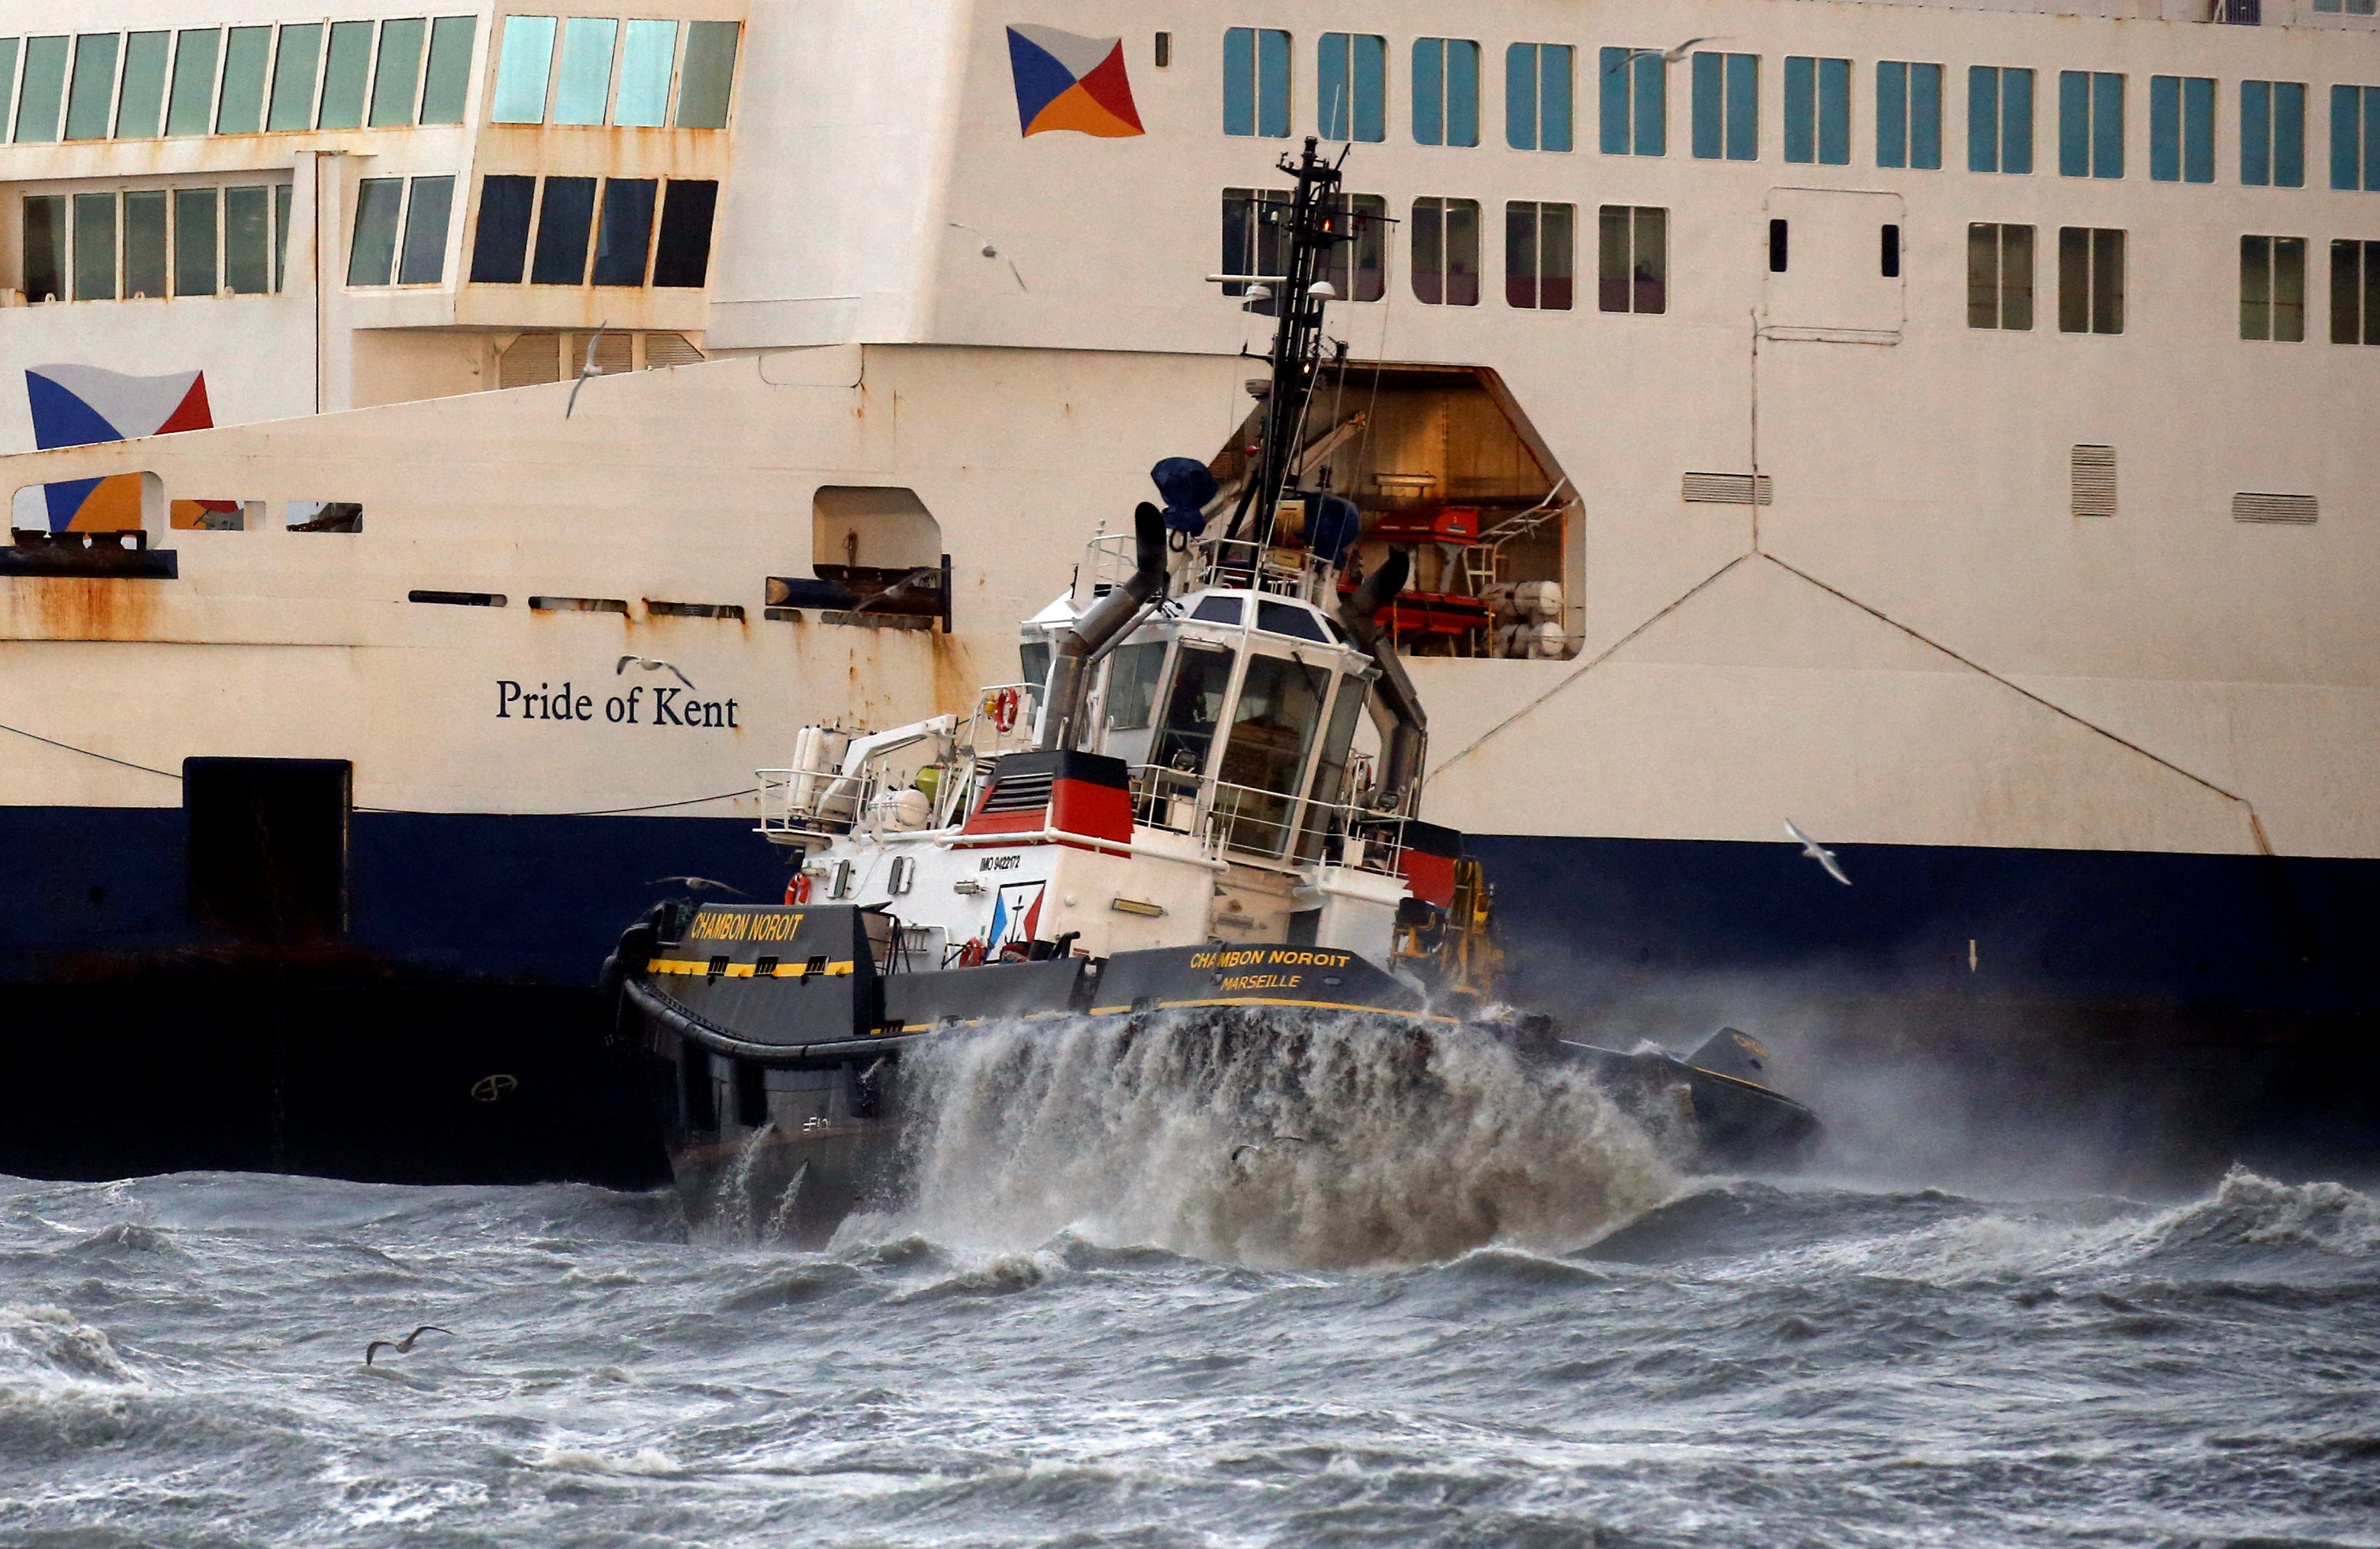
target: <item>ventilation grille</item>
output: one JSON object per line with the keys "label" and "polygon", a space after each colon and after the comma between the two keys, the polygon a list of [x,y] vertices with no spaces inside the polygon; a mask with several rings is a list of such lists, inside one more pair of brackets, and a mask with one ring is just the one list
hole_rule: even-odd
{"label": "ventilation grille", "polygon": [[2076,445],[2070,450],[2070,514],[2077,518],[2114,518],[2118,510],[2116,450],[2109,446]]}
{"label": "ventilation grille", "polygon": [[699,363],[705,360],[703,353],[683,335],[674,333],[656,332],[644,335],[644,362],[647,369]]}
{"label": "ventilation grille", "polygon": [[1047,807],[1051,798],[1054,776],[1045,774],[999,779],[980,811],[986,815],[1033,810]]}
{"label": "ventilation grille", "polygon": [[1768,506],[1773,503],[1773,480],[1767,475],[1701,472],[1688,472],[1683,475],[1682,494],[1685,502]]}
{"label": "ventilation grille", "polygon": [[2230,512],[2236,521],[2306,525],[2314,524],[2318,518],[2318,501],[2312,495],[2259,493],[2234,493]]}

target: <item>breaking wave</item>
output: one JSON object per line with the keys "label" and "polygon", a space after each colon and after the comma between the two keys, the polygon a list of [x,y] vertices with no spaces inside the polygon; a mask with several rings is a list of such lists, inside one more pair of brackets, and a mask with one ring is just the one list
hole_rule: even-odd
{"label": "breaking wave", "polygon": [[1497,1240],[1539,1250],[1563,1250],[1669,1195],[1676,1182],[1651,1139],[1579,1072],[1525,1069],[1512,1052],[1484,1037],[1447,1036],[1355,1014],[1184,1013],[1123,1023],[1111,1018],[998,1028],[937,1043],[904,1071],[916,1120],[908,1139],[913,1193],[897,1228],[981,1250],[1028,1249],[1069,1229],[1106,1241],[1153,1245],[1201,1258],[1320,1268],[1438,1262]]}

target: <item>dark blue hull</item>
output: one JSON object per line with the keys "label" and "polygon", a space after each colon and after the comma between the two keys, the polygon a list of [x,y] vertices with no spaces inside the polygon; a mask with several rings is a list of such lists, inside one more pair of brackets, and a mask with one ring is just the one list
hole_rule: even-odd
{"label": "dark blue hull", "polygon": [[[1682,1046],[1730,1021],[1781,1047],[1779,1085],[1815,1106],[1857,1145],[1860,1112],[1923,1111],[2004,1148],[2011,1165],[2087,1143],[2122,1160],[2110,1181],[2200,1175],[2230,1160],[2362,1177],[2380,1158],[2380,861],[1905,847],[1841,847],[1854,887],[1836,884],[1789,845],[1480,836],[1471,842],[1495,883],[1516,1005],[1550,1010],[1608,1045],[1642,1033]],[[348,930],[341,942],[276,951],[211,941],[190,924],[181,809],[0,808],[0,1042],[15,1098],[0,1126],[0,1171],[94,1177],[183,1167],[271,1167],[386,1179],[577,1177],[635,1183],[662,1177],[659,1143],[605,1049],[590,984],[619,931],[680,874],[720,878],[768,901],[783,888],[783,870],[745,820],[355,812],[348,833]],[[1862,1089],[1886,1073],[1910,1078],[1887,1104]]]}

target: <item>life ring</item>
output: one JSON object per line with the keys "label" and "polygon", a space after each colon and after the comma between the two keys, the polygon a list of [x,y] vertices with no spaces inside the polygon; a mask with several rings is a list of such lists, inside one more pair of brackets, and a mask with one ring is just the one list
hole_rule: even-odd
{"label": "life ring", "polygon": [[1018,691],[1013,688],[998,689],[991,697],[990,712],[992,723],[999,733],[1005,735],[1014,729],[1019,717],[1021,699]]}
{"label": "life ring", "polygon": [[788,906],[805,904],[809,900],[811,881],[807,872],[796,871],[789,879],[783,896],[783,903]]}
{"label": "life ring", "polygon": [[985,959],[986,953],[983,942],[979,938],[971,939],[960,947],[957,961],[959,967],[972,967],[981,965]]}

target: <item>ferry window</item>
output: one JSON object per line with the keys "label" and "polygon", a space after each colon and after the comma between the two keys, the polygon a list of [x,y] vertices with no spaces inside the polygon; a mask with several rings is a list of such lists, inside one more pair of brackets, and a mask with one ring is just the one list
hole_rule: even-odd
{"label": "ferry window", "polygon": [[423,125],[460,125],[464,120],[476,35],[477,18],[473,16],[438,17],[432,23],[419,122]]}
{"label": "ferry window", "polygon": [[1573,49],[1566,44],[1514,43],[1508,46],[1506,68],[1507,143],[1513,149],[1568,152],[1572,149]]}
{"label": "ferry window", "polygon": [[631,19],[625,25],[613,122],[621,127],[660,127],[665,124],[677,37],[677,23],[674,20]]}
{"label": "ferry window", "polygon": [[530,283],[540,285],[579,286],[586,282],[588,243],[593,218],[596,179],[592,177],[549,177],[544,180]]}
{"label": "ferry window", "polygon": [[2380,241],[2334,240],[2330,247],[2331,341],[2339,344],[2380,345]]}
{"label": "ferry window", "polygon": [[1970,171],[2025,175],[2033,171],[2033,116],[2034,73],[2032,69],[1977,66],[1969,69],[1968,107],[1968,156]]}
{"label": "ferry window", "polygon": [[1170,67],[1172,53],[1172,34],[1167,31],[1159,31],[1154,34],[1153,46],[1153,61],[1156,67],[1160,68]]}
{"label": "ferry window", "polygon": [[2124,77],[2119,73],[2071,71],[2059,72],[2059,173],[2068,177],[2120,178],[2124,171]]}
{"label": "ferry window", "polygon": [[537,178],[492,176],[480,179],[480,220],[471,238],[471,283],[475,285],[518,285],[528,263],[528,222],[537,206]]}
{"label": "ferry window", "polygon": [[1784,62],[1784,159],[1790,163],[1848,165],[1850,140],[1851,60],[1839,58],[1788,56]]}
{"label": "ferry window", "polygon": [[424,18],[392,18],[382,23],[377,66],[372,86],[370,118],[371,127],[406,127],[413,124],[426,26]]}
{"label": "ferry window", "polygon": [[225,289],[238,295],[264,294],[270,289],[271,215],[271,190],[265,186],[231,187],[224,189],[223,213],[224,246],[223,273]]}
{"label": "ferry window", "polygon": [[1598,215],[1598,308],[1607,312],[1660,313],[1666,311],[1666,210],[1660,207],[1601,206]]}
{"label": "ferry window", "polygon": [[1902,251],[1901,228],[1896,222],[1879,226],[1879,272],[1882,278],[1900,278]]}
{"label": "ferry window", "polygon": [[2028,331],[2034,326],[2034,228],[2029,226],[1973,224],[1968,227],[1968,323],[1973,328]]}
{"label": "ferry window", "polygon": [[1046,685],[1051,655],[1051,646],[1046,641],[1026,641],[1020,645],[1020,682],[1034,685]]}
{"label": "ferry window", "polygon": [[689,21],[674,123],[678,128],[723,128],[727,124],[741,24],[734,21]]}
{"label": "ferry window", "polygon": [[212,296],[218,292],[218,228],[219,191],[213,188],[174,189],[174,237],[175,296]]}
{"label": "ferry window", "polygon": [[1412,116],[1415,140],[1420,144],[1470,147],[1478,145],[1480,49],[1476,41],[1423,37],[1414,43],[1412,57]]}
{"label": "ferry window", "polygon": [[18,51],[19,40],[14,37],[0,38],[0,140],[6,140],[16,77]]}
{"label": "ferry window", "polygon": [[1385,140],[1387,41],[1381,36],[1336,32],[1322,34],[1317,51],[1318,133],[1322,139],[1375,142]]}
{"label": "ferry window", "polygon": [[19,143],[46,143],[57,140],[64,94],[69,40],[64,36],[29,37],[24,43],[24,65],[13,139]]}
{"label": "ferry window", "polygon": [[2317,12],[2364,15],[2374,15],[2375,11],[2374,0],[2313,0],[2313,9]]}
{"label": "ferry window", "polygon": [[113,299],[116,293],[116,196],[111,192],[76,194],[73,198],[74,255],[74,297],[78,300]]}
{"label": "ferry window", "polygon": [[2334,85],[2331,95],[2331,187],[2336,189],[2380,189],[2380,87]]}
{"label": "ferry window", "polygon": [[609,179],[605,183],[593,265],[592,283],[597,286],[638,287],[645,285],[657,187],[655,179]]}
{"label": "ferry window", "polygon": [[266,70],[273,30],[267,26],[232,27],[228,34],[215,117],[216,134],[253,134],[262,129]]}
{"label": "ferry window", "polygon": [[359,182],[346,283],[351,287],[388,286],[392,278],[404,186],[402,178],[366,178]]}
{"label": "ferry window", "polygon": [[653,266],[652,284],[658,287],[701,287],[706,282],[718,185],[714,180],[669,179]]}
{"label": "ferry window", "polygon": [[2126,233],[2117,229],[2061,227],[2058,244],[2058,321],[2060,332],[2114,335],[2123,332],[2123,301]]}
{"label": "ferry window", "polygon": [[283,289],[285,282],[286,257],[290,230],[294,188],[289,182],[273,185],[274,250],[273,288],[276,293]]}
{"label": "ferry window", "polygon": [[1755,160],[1758,152],[1758,55],[1696,51],[1692,56],[1692,154],[1700,159]]}
{"label": "ferry window", "polygon": [[[1354,239],[1333,244],[1325,258],[1324,274],[1343,300],[1378,301],[1385,295],[1385,253],[1388,225],[1387,201],[1383,196],[1365,194],[1342,195],[1341,209]],[[1236,273],[1256,273],[1260,271],[1237,269]]]}
{"label": "ferry window", "polygon": [[2240,83],[2240,180],[2243,185],[2299,188],[2304,184],[2304,132],[2306,88],[2302,82],[2244,80]]}
{"label": "ferry window", "polygon": [[1783,218],[1771,218],[1768,223],[1768,269],[1772,274],[1788,272],[1790,247],[1790,222]]}
{"label": "ferry window", "polygon": [[1224,44],[1223,126],[1226,135],[1284,138],[1290,133],[1291,38],[1288,31],[1269,29],[1232,28],[1226,30]]}
{"label": "ferry window", "polygon": [[1259,599],[1257,603],[1257,628],[1266,632],[1327,643],[1330,640],[1314,615],[1303,607],[1290,604]]}
{"label": "ferry window", "polygon": [[1479,203],[1472,199],[1422,198],[1415,200],[1412,226],[1412,285],[1416,298],[1426,304],[1473,306],[1478,303]]}
{"label": "ferry window", "polygon": [[1513,309],[1571,310],[1573,298],[1573,238],[1576,208],[1570,204],[1513,201],[1506,205],[1506,300]]}
{"label": "ferry window", "polygon": [[1659,49],[1605,47],[1600,52],[1600,150],[1606,154],[1665,155],[1666,152],[1666,63]]}
{"label": "ferry window", "polygon": [[181,30],[177,35],[164,132],[169,136],[204,135],[208,128],[221,35],[219,29]]}
{"label": "ferry window", "polygon": [[2212,183],[2215,166],[2214,129],[2216,82],[2212,78],[2151,77],[2151,177],[2154,181]]}
{"label": "ferry window", "polygon": [[110,109],[114,99],[120,33],[81,35],[75,40],[73,74],[67,100],[64,139],[70,141],[104,140],[107,136]]}
{"label": "ferry window", "polygon": [[1936,63],[1878,61],[1876,74],[1876,165],[1881,167],[1938,169],[1941,165],[1941,104],[1943,67]]}
{"label": "ferry window", "polygon": [[328,129],[357,128],[362,127],[365,96],[370,76],[373,24],[369,21],[344,21],[331,25],[321,100],[316,117],[316,128]]}
{"label": "ferry window", "polygon": [[123,201],[123,291],[128,299],[163,299],[168,295],[168,192],[161,189],[127,192]]}
{"label": "ferry window", "polygon": [[1230,811],[1227,843],[1233,848],[1277,855],[1286,848],[1292,806],[1302,789],[1306,759],[1320,721],[1331,674],[1281,656],[1251,655],[1240,691],[1232,726],[1217,774],[1220,783],[1244,788],[1219,797],[1218,806]]}
{"label": "ferry window", "polygon": [[2306,238],[2301,238],[2248,235],[2240,238],[2240,338],[2296,343],[2304,339]]}
{"label": "ferry window", "polygon": [[313,121],[322,27],[322,23],[284,24],[279,30],[279,44],[275,56],[266,128],[273,131],[302,130],[310,127]]}
{"label": "ferry window", "polygon": [[291,501],[285,505],[285,524],[288,531],[354,533],[361,531],[364,511],[359,504],[352,502]]}
{"label": "ferry window", "polygon": [[565,126],[593,126],[605,122],[619,23],[614,18],[570,18],[564,23],[560,67],[557,71],[551,122]]}
{"label": "ferry window", "polygon": [[450,176],[410,178],[404,242],[396,282],[401,285],[429,285],[442,283],[455,179]]}
{"label": "ferry window", "polygon": [[1106,726],[1112,730],[1144,729],[1149,725],[1158,678],[1163,665],[1165,647],[1161,641],[1149,641],[1120,648],[1111,654],[1105,709]]}
{"label": "ferry window", "polygon": [[1195,619],[1236,627],[1242,622],[1243,613],[1241,600],[1233,597],[1214,596],[1203,599],[1190,616]]}
{"label": "ferry window", "polygon": [[[504,18],[497,77],[490,116],[492,122],[533,124],[543,122],[557,25],[555,18],[515,15]],[[384,60],[388,50],[384,27],[382,52]]]}
{"label": "ferry window", "polygon": [[1158,766],[1193,774],[1204,768],[1228,689],[1235,654],[1227,649],[1184,640],[1179,649],[1157,750],[1150,762]]}
{"label": "ferry window", "polygon": [[67,220],[65,196],[30,196],[23,201],[23,292],[30,302],[66,299],[71,293],[67,282]]}

